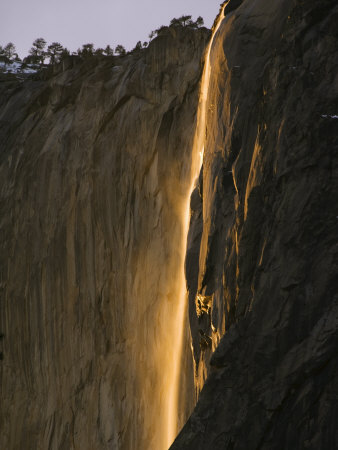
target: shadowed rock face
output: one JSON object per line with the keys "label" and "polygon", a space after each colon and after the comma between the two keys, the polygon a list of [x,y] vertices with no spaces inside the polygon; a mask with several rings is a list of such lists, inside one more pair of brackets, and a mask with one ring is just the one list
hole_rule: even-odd
{"label": "shadowed rock face", "polygon": [[[249,449],[321,449],[338,448],[338,378],[337,370],[338,318],[338,243],[338,109],[338,7],[335,1],[288,1],[272,2],[247,0],[226,15],[212,49],[212,67],[207,124],[207,142],[200,185],[192,197],[192,216],[186,265],[190,303],[190,320],[193,338],[197,391],[204,386],[193,414],[171,448],[188,450]],[[210,311],[196,311],[196,294],[203,299],[212,298]],[[207,347],[201,336],[212,337],[212,346]]]}
{"label": "shadowed rock face", "polygon": [[[181,202],[188,188],[191,154],[203,52],[210,33],[207,29],[194,31],[170,28],[141,52],[111,61],[87,61],[61,70],[48,80],[1,81],[0,106],[1,251],[0,255],[1,325],[3,359],[0,363],[1,389],[1,424],[0,447],[4,449],[160,449],[165,408],[166,359],[175,324],[170,323],[178,289],[178,245],[181,241]],[[185,421],[193,403],[193,378],[186,380],[186,405],[182,405],[181,420]],[[192,360],[186,362],[192,375]]]}

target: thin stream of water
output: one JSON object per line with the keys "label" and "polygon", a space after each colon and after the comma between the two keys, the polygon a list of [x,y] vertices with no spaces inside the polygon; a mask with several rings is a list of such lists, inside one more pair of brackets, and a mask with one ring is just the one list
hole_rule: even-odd
{"label": "thin stream of water", "polygon": [[167,419],[167,443],[166,448],[169,448],[178,433],[178,412],[181,368],[180,366],[184,344],[183,340],[187,309],[187,292],[184,267],[190,218],[190,199],[201,169],[203,161],[205,134],[206,136],[206,111],[211,71],[210,53],[215,36],[223,20],[225,4],[220,12],[207,49],[200,90],[198,111],[197,116],[197,124],[194,139],[190,183],[190,187],[188,191],[184,208],[182,221],[183,225],[182,242],[181,247],[182,251],[181,256],[181,287],[179,295],[179,305],[177,311],[175,323],[178,329],[174,330],[175,341],[175,347],[177,350],[172,366],[172,381],[168,390]]}

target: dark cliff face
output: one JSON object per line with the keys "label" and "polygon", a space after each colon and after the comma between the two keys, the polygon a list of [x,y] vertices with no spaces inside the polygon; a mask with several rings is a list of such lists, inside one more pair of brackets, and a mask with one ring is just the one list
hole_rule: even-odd
{"label": "dark cliff face", "polygon": [[[0,447],[4,449],[137,449],[161,448],[162,431],[161,424],[166,420],[163,391],[169,375],[163,360],[171,350],[174,311],[180,277],[177,251],[182,238],[181,211],[182,196],[187,191],[203,52],[210,34],[207,29],[195,30],[171,28],[151,43],[147,49],[122,58],[70,64],[47,80],[5,81],[0,82],[0,106],[1,252],[0,256],[1,324],[3,359],[0,363],[1,389],[1,424]],[[187,403],[189,408],[193,399],[192,380],[187,380]]]}
{"label": "dark cliff face", "polygon": [[193,414],[171,449],[267,449],[332,449],[338,446],[337,412],[338,402],[337,346],[338,342],[338,86],[338,7],[335,1],[293,1],[267,2],[262,0],[231,2],[212,49],[212,72],[208,104],[207,141],[203,170],[199,188],[192,196],[192,216],[186,265],[190,303],[190,319],[193,339],[197,389],[201,388],[209,375]]}

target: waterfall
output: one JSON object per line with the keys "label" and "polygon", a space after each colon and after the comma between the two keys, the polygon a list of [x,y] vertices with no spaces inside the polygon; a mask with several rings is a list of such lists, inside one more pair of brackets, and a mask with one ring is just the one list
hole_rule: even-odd
{"label": "waterfall", "polygon": [[190,218],[190,199],[200,172],[203,161],[205,134],[206,136],[206,110],[211,71],[210,55],[215,36],[221,24],[224,17],[224,9],[227,3],[225,3],[222,7],[215,24],[210,41],[206,50],[205,63],[203,71],[200,89],[198,110],[197,115],[197,124],[194,139],[190,179],[190,186],[187,192],[185,202],[182,213],[183,232],[182,233],[180,271],[181,276],[179,297],[175,323],[178,327],[173,334],[175,335],[175,341],[174,346],[176,349],[175,359],[172,364],[172,374],[168,391],[167,404],[167,449],[171,445],[179,431],[178,426],[178,411],[180,380],[182,353],[184,346],[184,327],[186,322],[187,304],[187,293],[184,266],[187,247],[187,240]]}

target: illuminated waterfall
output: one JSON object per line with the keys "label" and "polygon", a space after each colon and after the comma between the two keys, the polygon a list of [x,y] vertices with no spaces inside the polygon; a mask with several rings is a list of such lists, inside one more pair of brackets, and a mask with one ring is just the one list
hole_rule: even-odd
{"label": "illuminated waterfall", "polygon": [[199,104],[197,116],[197,124],[194,139],[190,180],[190,184],[182,214],[183,227],[181,249],[181,278],[178,305],[175,322],[177,326],[177,330],[175,330],[175,340],[174,345],[176,350],[175,359],[172,365],[172,374],[170,386],[168,390],[167,407],[168,414],[167,431],[167,449],[171,445],[179,431],[178,426],[178,408],[181,366],[180,365],[182,357],[184,330],[187,308],[187,293],[184,266],[185,258],[187,247],[187,240],[190,218],[190,199],[202,166],[204,150],[204,144],[206,132],[206,111],[211,69],[210,55],[213,42],[216,34],[223,20],[225,4],[222,8],[218,17],[209,43],[206,51],[205,62],[201,83],[199,98]]}

